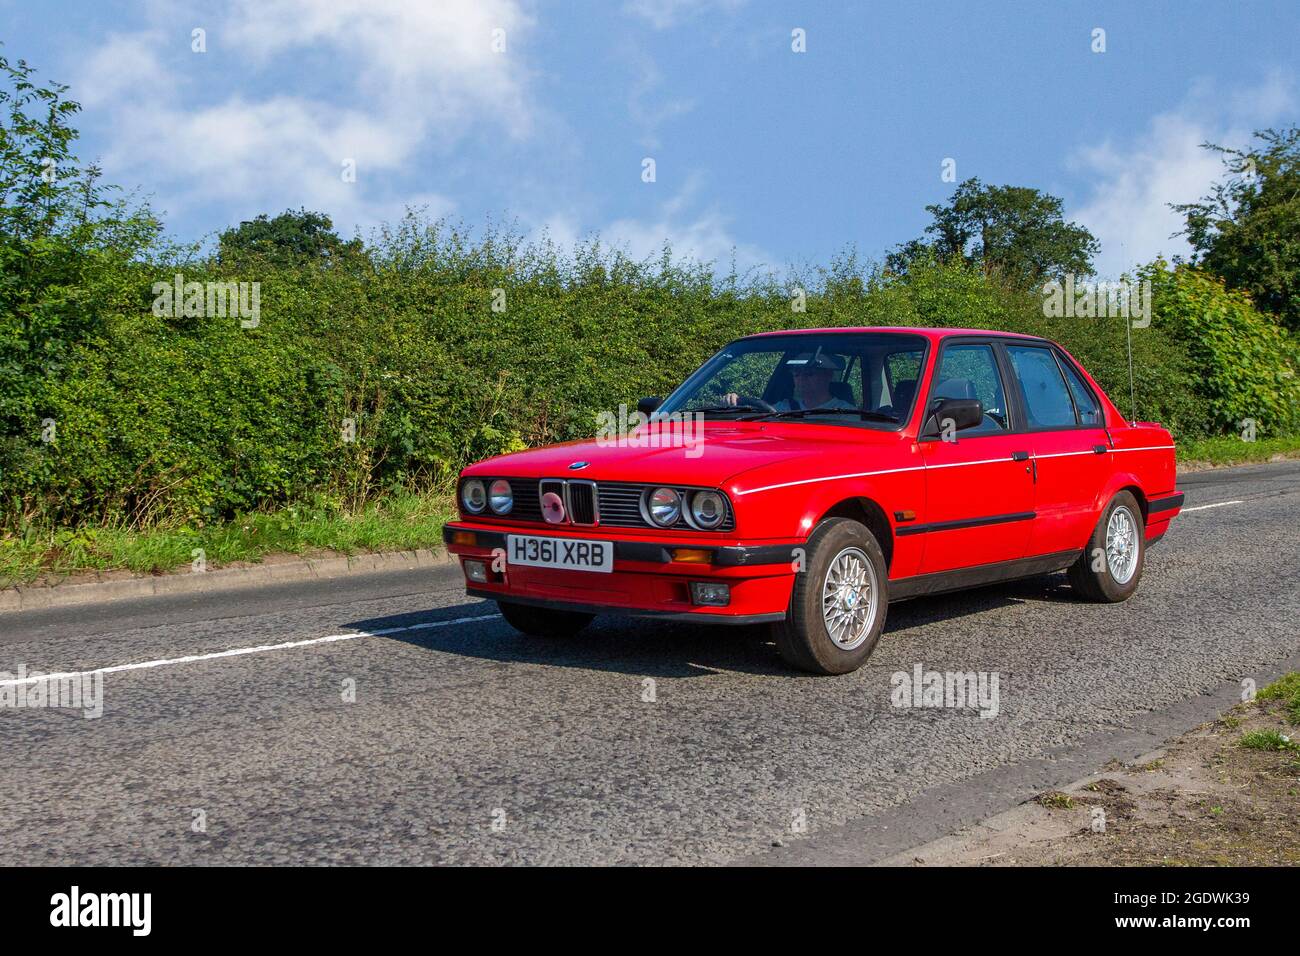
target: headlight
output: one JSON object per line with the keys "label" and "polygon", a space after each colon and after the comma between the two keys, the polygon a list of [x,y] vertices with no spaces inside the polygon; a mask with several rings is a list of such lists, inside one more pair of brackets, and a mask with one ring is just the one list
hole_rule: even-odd
{"label": "headlight", "polygon": [[648,500],[647,509],[652,520],[657,524],[664,527],[668,527],[676,523],[681,513],[681,498],[677,491],[670,488],[658,488],[653,491]]}
{"label": "headlight", "polygon": [[489,488],[488,499],[491,510],[498,515],[504,515],[509,513],[513,505],[513,495],[510,483],[502,478],[492,482]]}
{"label": "headlight", "polygon": [[691,498],[691,516],[699,527],[706,530],[715,528],[722,523],[726,513],[724,500],[719,493],[711,491],[701,491],[693,494]]}
{"label": "headlight", "polygon": [[484,486],[482,481],[474,479],[464,482],[461,491],[461,502],[466,511],[477,514],[483,511],[487,503],[487,498]]}

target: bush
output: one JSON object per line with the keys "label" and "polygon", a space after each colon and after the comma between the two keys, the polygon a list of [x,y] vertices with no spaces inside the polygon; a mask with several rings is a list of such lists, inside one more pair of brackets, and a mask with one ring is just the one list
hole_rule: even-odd
{"label": "bush", "polygon": [[1205,404],[1213,431],[1240,431],[1246,420],[1254,421],[1259,435],[1291,434],[1300,424],[1300,379],[1297,375],[1298,341],[1266,313],[1256,310],[1246,293],[1227,289],[1222,280],[1186,265],[1169,268],[1160,261],[1144,270],[1142,276],[1152,281],[1153,325],[1184,343],[1196,374],[1196,392]]}

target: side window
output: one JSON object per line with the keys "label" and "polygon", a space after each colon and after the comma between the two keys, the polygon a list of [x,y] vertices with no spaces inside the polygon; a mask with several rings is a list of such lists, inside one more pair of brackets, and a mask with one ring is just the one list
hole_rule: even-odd
{"label": "side window", "polygon": [[944,347],[935,376],[930,398],[932,408],[940,398],[975,398],[980,400],[984,413],[982,424],[960,431],[961,436],[999,433],[1008,428],[1004,392],[992,346],[985,344],[958,344]]}
{"label": "side window", "polygon": [[1076,423],[1074,404],[1056,361],[1048,349],[1040,347],[1008,346],[1007,350],[1016,373],[1030,428],[1059,428],[1074,427]]}
{"label": "side window", "polygon": [[1060,364],[1065,372],[1072,396],[1073,395],[1081,424],[1101,426],[1103,422],[1101,411],[1097,401],[1093,396],[1075,369],[1067,361],[1061,360]]}

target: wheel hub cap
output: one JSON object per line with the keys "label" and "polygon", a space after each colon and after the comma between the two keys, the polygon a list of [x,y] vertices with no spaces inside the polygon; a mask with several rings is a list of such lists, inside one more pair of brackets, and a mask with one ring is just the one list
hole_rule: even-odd
{"label": "wheel hub cap", "polygon": [[1112,512],[1107,525],[1105,550],[1108,569],[1115,582],[1122,585],[1127,583],[1135,574],[1140,544],[1138,540],[1138,524],[1127,507],[1120,506]]}
{"label": "wheel hub cap", "polygon": [[874,567],[865,554],[859,548],[845,548],[829,564],[823,586],[822,601],[824,622],[832,643],[844,650],[853,650],[865,641],[875,620],[878,601],[878,584]]}

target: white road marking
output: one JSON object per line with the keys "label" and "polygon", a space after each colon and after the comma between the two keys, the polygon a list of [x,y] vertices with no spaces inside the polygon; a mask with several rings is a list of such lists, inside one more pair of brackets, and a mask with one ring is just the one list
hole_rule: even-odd
{"label": "white road marking", "polygon": [[318,638],[267,645],[239,648],[218,652],[104,667],[88,671],[56,673],[19,679],[0,681],[0,687],[24,685],[47,681],[65,680],[103,674],[145,669],[233,657],[279,650],[352,640],[358,638],[384,636],[401,632],[436,628],[500,618],[500,613],[473,617],[465,617],[378,630],[332,635]]}
{"label": "white road marking", "polygon": [[1181,513],[1195,512],[1196,511],[1245,503],[1241,500],[1232,500],[1229,501],[1214,503],[1188,508],[1182,508]]}

